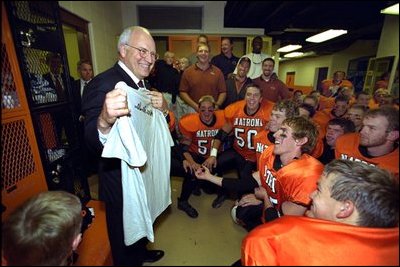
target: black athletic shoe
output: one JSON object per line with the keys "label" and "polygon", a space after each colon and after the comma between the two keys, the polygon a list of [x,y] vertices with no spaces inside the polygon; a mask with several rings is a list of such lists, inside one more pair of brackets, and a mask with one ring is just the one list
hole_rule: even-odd
{"label": "black athletic shoe", "polygon": [[178,209],[182,210],[182,211],[186,212],[186,213],[189,217],[194,218],[198,217],[198,213],[197,210],[192,207],[188,202],[189,201],[180,201],[178,198]]}

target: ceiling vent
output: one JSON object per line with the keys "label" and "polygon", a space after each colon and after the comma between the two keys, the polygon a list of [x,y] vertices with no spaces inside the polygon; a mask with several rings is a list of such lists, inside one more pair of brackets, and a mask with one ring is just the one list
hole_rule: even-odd
{"label": "ceiling vent", "polygon": [[137,6],[138,18],[139,25],[146,28],[153,30],[172,30],[181,29],[198,30],[202,30],[203,7],[193,7],[171,6]]}

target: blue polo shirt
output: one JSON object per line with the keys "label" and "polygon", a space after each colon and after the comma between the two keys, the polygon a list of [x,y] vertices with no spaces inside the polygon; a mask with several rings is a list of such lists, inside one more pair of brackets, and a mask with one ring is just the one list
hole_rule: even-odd
{"label": "blue polo shirt", "polygon": [[230,58],[227,57],[222,53],[218,55],[213,57],[211,61],[211,63],[220,69],[223,73],[225,79],[227,79],[227,75],[230,73],[233,73],[239,60],[240,59],[232,54],[232,57]]}

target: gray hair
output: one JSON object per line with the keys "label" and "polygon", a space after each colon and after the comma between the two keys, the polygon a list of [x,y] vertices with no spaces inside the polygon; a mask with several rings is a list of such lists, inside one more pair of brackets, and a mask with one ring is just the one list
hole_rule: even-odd
{"label": "gray hair", "polygon": [[146,28],[139,26],[132,26],[125,29],[124,30],[121,34],[117,45],[117,51],[121,50],[120,49],[120,46],[128,43],[132,33],[135,31],[143,31],[149,34],[150,36],[150,32]]}

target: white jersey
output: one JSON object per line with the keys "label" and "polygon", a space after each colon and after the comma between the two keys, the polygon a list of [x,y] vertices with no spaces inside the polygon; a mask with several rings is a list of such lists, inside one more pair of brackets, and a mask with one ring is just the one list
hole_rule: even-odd
{"label": "white jersey", "polygon": [[153,222],[171,203],[170,174],[170,152],[173,141],[166,121],[162,112],[152,107],[147,89],[136,90],[124,84],[123,86],[115,86],[124,89],[128,92],[128,106],[131,112],[129,116],[120,117],[114,124],[108,136],[102,153],[102,157],[115,157],[121,159],[123,202],[123,220],[125,245],[131,245],[143,237],[147,237],[149,241],[154,242]]}

